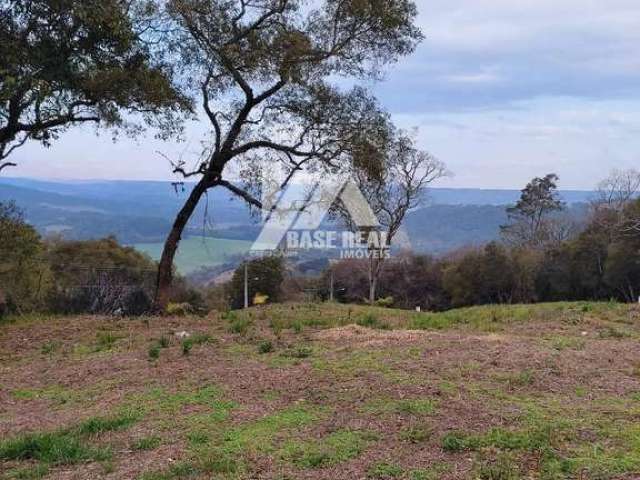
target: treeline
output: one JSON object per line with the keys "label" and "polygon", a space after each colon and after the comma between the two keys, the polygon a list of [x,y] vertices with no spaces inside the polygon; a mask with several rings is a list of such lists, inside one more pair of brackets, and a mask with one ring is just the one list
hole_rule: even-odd
{"label": "treeline", "polygon": [[[20,210],[14,203],[0,203],[0,314],[42,311],[57,313],[95,313],[133,315],[145,313],[151,309],[157,264],[148,257],[132,248],[122,246],[112,237],[99,240],[79,241],[67,241],[55,238],[43,239],[32,226],[26,223]],[[192,296],[183,281],[179,280],[175,286],[176,298],[180,300],[189,300]]]}
{"label": "treeline", "polygon": [[[386,263],[379,282],[379,302],[402,308],[420,307],[431,310],[442,310],[454,307],[498,303],[524,303],[567,300],[615,300],[635,302],[640,294],[640,200],[636,197],[640,184],[640,173],[633,171],[614,173],[600,184],[599,192],[592,202],[587,222],[578,226],[571,217],[563,216],[566,206],[558,199],[555,174],[535,179],[526,186],[518,203],[506,210],[510,221],[501,227],[503,241],[490,243],[482,247],[464,248],[441,257],[402,253]],[[326,272],[320,284],[328,286],[330,274],[334,276],[334,294],[340,301],[359,302],[368,296],[368,262],[351,260],[339,263]]]}

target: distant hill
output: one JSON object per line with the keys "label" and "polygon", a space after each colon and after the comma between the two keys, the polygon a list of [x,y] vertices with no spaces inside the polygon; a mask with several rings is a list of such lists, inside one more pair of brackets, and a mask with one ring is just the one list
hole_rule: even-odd
{"label": "distant hill", "polygon": [[[25,211],[27,220],[45,235],[56,234],[75,239],[87,239],[115,235],[121,242],[129,244],[152,244],[162,242],[177,212],[189,191],[190,183],[177,190],[168,182],[134,181],[79,181],[57,182],[18,178],[0,178],[0,201],[15,200]],[[469,244],[481,244],[499,237],[499,225],[505,223],[505,205],[514,203],[520,195],[519,190],[498,190],[442,188],[430,190],[424,206],[411,212],[405,221],[405,231],[413,249],[423,252],[440,253]],[[261,229],[243,202],[232,198],[226,190],[215,189],[209,192],[207,201],[202,202],[192,220],[185,235],[196,235],[235,240],[254,240]],[[593,192],[581,191],[566,191],[561,194],[566,203],[575,204],[588,201]]]}

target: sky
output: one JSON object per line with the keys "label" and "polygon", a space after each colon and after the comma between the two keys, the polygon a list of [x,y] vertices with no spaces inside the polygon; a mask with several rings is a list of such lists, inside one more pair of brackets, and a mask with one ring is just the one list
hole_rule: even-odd
{"label": "sky", "polygon": [[[417,143],[447,164],[453,176],[438,183],[441,187],[520,188],[532,177],[554,172],[560,176],[560,188],[590,190],[613,169],[640,168],[640,3],[636,0],[418,0],[419,22],[426,38],[414,54],[390,68],[383,83],[369,84],[397,124],[404,128],[418,128]],[[172,157],[197,151],[206,126],[195,124],[189,126],[185,144],[162,143],[150,137],[133,140],[124,138],[113,144],[108,132],[96,137],[91,127],[80,127],[68,132],[48,150],[36,145],[26,146],[12,157],[20,165],[4,175],[65,179],[133,179],[162,180],[171,179],[169,164],[159,152]]]}

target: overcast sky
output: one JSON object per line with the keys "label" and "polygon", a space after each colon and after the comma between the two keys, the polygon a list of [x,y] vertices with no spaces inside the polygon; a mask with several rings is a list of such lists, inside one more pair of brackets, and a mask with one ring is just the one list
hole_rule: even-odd
{"label": "overcast sky", "polygon": [[[531,177],[556,172],[564,189],[590,189],[613,168],[640,168],[640,2],[637,0],[419,0],[420,24],[427,38],[412,57],[404,59],[388,73],[385,83],[370,85],[401,127],[419,127],[419,143],[446,163],[455,176],[439,186],[495,188],[521,188]],[[71,130],[49,150],[29,145],[14,155],[20,166],[4,174],[45,178],[104,179],[170,179],[168,164],[156,151],[174,155],[184,150],[196,150],[204,128],[191,126],[186,144],[172,145],[146,139],[135,141],[124,139],[112,144],[108,133],[96,138],[91,127]]]}

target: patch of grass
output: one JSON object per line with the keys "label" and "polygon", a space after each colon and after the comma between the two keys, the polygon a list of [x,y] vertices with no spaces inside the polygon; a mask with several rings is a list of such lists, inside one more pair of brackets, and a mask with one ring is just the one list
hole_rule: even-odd
{"label": "patch of grass", "polygon": [[126,411],[118,415],[99,417],[92,417],[80,423],[75,429],[80,435],[98,435],[105,432],[122,430],[128,428],[140,420],[140,415],[132,411]]}
{"label": "patch of grass", "polygon": [[69,429],[51,432],[26,434],[0,442],[0,459],[21,461],[28,460],[36,460],[45,465],[68,465],[90,460],[99,461],[108,460],[111,455],[107,450],[92,447],[87,443],[82,428]]}
{"label": "patch of grass", "polygon": [[336,465],[359,456],[369,443],[378,439],[377,435],[371,432],[348,430],[338,430],[319,440],[307,441],[292,440],[283,447],[281,456],[301,468],[318,468]]}
{"label": "patch of grass", "polygon": [[264,354],[272,352],[274,348],[272,342],[267,340],[262,340],[258,345],[258,351],[260,354]]}
{"label": "patch of grass", "polygon": [[551,339],[551,344],[554,349],[561,351],[566,349],[577,350],[584,350],[586,343],[584,339],[579,337],[556,336]]}
{"label": "patch of grass", "polygon": [[59,349],[60,345],[60,343],[55,341],[47,341],[49,342],[45,342],[41,347],[41,350],[40,350],[43,355],[47,355],[51,354],[55,352]]}
{"label": "patch of grass", "polygon": [[53,385],[39,389],[20,389],[12,391],[11,393],[14,398],[20,400],[25,400],[44,399],[53,401],[58,404],[65,404],[74,400],[77,396],[74,392],[60,385]]}
{"label": "patch of grass", "polygon": [[161,438],[157,436],[151,436],[147,437],[144,437],[137,440],[130,446],[134,450],[144,451],[149,450],[153,450],[160,446],[162,442]]}
{"label": "patch of grass", "polygon": [[161,347],[157,344],[153,344],[149,349],[148,351],[148,355],[150,360],[156,360],[159,358],[160,354]]}
{"label": "patch of grass", "polygon": [[202,333],[196,333],[184,339],[181,342],[183,355],[188,355],[191,351],[194,346],[199,345],[210,343],[212,341],[212,337],[210,335]]}
{"label": "patch of grass", "polygon": [[209,385],[191,390],[180,390],[173,393],[161,388],[152,389],[148,393],[132,398],[133,404],[143,404],[148,410],[157,411],[174,417],[181,412],[184,407],[197,405],[207,407],[209,410],[203,419],[208,422],[214,421],[219,422],[227,419],[232,409],[236,407],[235,403],[227,401],[223,399],[223,392],[217,387],[213,385]]}
{"label": "patch of grass", "polygon": [[8,472],[7,473],[5,478],[9,480],[38,480],[46,476],[49,472],[49,466],[42,464],[37,464],[37,465],[26,467],[13,469]]}
{"label": "patch of grass", "polygon": [[422,427],[414,427],[416,426],[403,429],[399,432],[399,439],[402,441],[418,444],[428,440],[431,436],[431,432],[429,429]]}
{"label": "patch of grass", "polygon": [[477,478],[480,480],[518,480],[522,478],[516,461],[509,455],[502,454],[495,459],[488,461],[481,462],[477,469]]}
{"label": "patch of grass", "polygon": [[194,478],[199,474],[199,469],[190,462],[180,462],[182,463],[177,463],[164,470],[143,473],[137,480],[180,480]]}
{"label": "patch of grass", "polygon": [[447,472],[451,469],[451,465],[444,463],[436,463],[428,468],[424,468],[414,469],[408,472],[408,480],[439,480],[442,478],[443,474]]}
{"label": "patch of grass", "polygon": [[607,326],[607,327],[598,331],[598,335],[600,339],[621,339],[625,338],[630,337],[629,333],[620,329],[616,328],[612,326]]}
{"label": "patch of grass", "polygon": [[508,385],[510,389],[517,388],[523,388],[529,386],[533,384],[535,380],[534,372],[530,369],[526,369],[519,372],[507,375],[504,379]]}
{"label": "patch of grass", "polygon": [[261,418],[226,430],[215,430],[211,432],[214,436],[208,444],[201,446],[193,446],[193,453],[201,469],[208,472],[223,474],[234,474],[241,471],[245,468],[245,459],[252,458],[259,454],[277,452],[277,441],[285,441],[301,428],[319,419],[323,411],[317,407],[310,408],[302,403]]}
{"label": "patch of grass", "polygon": [[303,346],[299,346],[287,349],[281,353],[281,356],[288,358],[302,359],[310,357],[313,353],[313,349],[310,347],[302,345]]}
{"label": "patch of grass", "polygon": [[244,317],[242,318],[234,317],[230,322],[229,330],[231,333],[238,334],[242,336],[245,336],[253,322],[250,318]]}
{"label": "patch of grass", "polygon": [[460,432],[449,432],[442,438],[441,443],[442,449],[447,452],[453,453],[462,451],[467,448],[467,437],[464,433]]}
{"label": "patch of grass", "polygon": [[382,462],[374,465],[369,468],[367,474],[367,478],[372,479],[379,480],[383,480],[399,478],[404,472],[403,468],[395,464]]}
{"label": "patch of grass", "polygon": [[394,413],[398,414],[420,416],[433,414],[436,410],[437,404],[433,399],[403,399],[399,400],[391,399],[377,399],[366,403],[361,409],[368,413],[375,414]]}
{"label": "patch of grass", "polygon": [[115,345],[122,337],[117,335],[112,332],[98,332],[96,335],[96,339],[94,347],[95,352],[107,351],[112,350]]}
{"label": "patch of grass", "polygon": [[365,314],[356,321],[357,325],[373,329],[382,329],[386,330],[390,329],[390,325],[386,323],[379,320],[377,316],[370,312]]}

